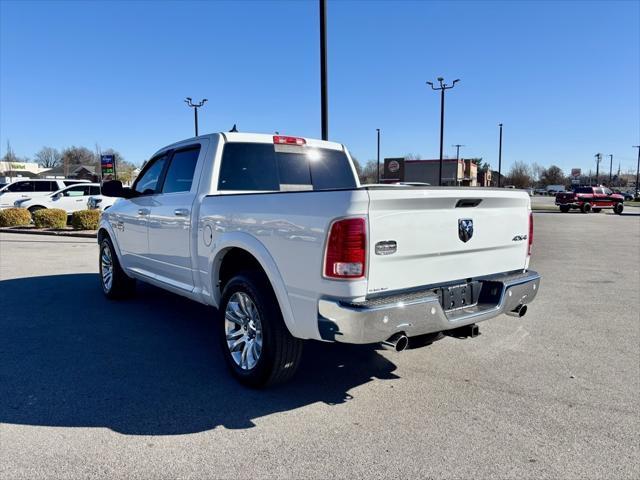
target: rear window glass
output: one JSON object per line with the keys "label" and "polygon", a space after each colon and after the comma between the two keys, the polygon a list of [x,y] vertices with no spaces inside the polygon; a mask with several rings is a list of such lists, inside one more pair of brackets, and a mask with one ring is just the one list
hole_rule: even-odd
{"label": "rear window glass", "polygon": [[320,148],[298,147],[276,147],[272,144],[248,143],[229,143],[224,146],[218,189],[220,190],[251,191],[292,191],[342,189],[351,189],[356,187],[354,176],[346,154],[342,151]]}

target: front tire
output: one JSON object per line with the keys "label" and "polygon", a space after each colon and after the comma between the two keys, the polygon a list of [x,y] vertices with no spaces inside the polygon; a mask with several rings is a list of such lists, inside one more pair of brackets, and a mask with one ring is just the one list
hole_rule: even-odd
{"label": "front tire", "polygon": [[100,243],[99,261],[101,286],[106,297],[110,299],[119,299],[131,296],[135,290],[135,280],[127,276],[120,264],[111,240],[106,236]]}
{"label": "front tire", "polygon": [[40,210],[46,209],[46,207],[40,206],[33,206],[28,209],[29,213],[33,216],[34,213]]}
{"label": "front tire", "polygon": [[295,374],[301,359],[303,341],[290,334],[284,322],[276,297],[265,275],[255,271],[248,271],[237,274],[225,285],[220,306],[221,318],[219,322],[220,341],[226,363],[234,377],[247,386],[258,388],[286,382]]}
{"label": "front tire", "polygon": [[617,203],[614,207],[613,209],[615,214],[619,214],[618,215],[622,214],[624,207],[622,203]]}

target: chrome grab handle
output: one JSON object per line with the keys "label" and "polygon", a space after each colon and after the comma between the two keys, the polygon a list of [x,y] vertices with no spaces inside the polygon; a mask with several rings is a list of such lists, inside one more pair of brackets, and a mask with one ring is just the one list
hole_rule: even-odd
{"label": "chrome grab handle", "polygon": [[150,213],[149,209],[143,208],[142,208],[138,210],[138,215],[148,215]]}
{"label": "chrome grab handle", "polygon": [[188,216],[189,214],[189,210],[184,208],[179,208],[174,210],[174,215],[177,216]]}

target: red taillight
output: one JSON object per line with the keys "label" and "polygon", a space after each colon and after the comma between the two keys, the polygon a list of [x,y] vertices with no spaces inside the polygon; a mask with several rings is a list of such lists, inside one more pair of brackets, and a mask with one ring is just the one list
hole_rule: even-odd
{"label": "red taillight", "polygon": [[530,257],[532,250],[532,246],[534,234],[533,215],[530,211],[529,220],[529,224],[528,245],[528,254]]}
{"label": "red taillight", "polygon": [[361,278],[365,276],[366,256],[366,223],[364,218],[351,218],[335,221],[332,225],[329,232],[325,257],[324,272],[325,276],[330,278],[349,279]]}
{"label": "red taillight", "polygon": [[273,140],[274,144],[299,145],[301,146],[306,144],[306,140],[304,138],[285,136],[275,135],[277,136],[273,136]]}

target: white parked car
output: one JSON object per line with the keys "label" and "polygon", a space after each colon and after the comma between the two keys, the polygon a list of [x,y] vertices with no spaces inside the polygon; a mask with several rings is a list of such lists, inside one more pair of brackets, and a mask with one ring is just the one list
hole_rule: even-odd
{"label": "white parked car", "polygon": [[52,193],[69,186],[81,183],[89,183],[89,180],[49,179],[27,179],[11,182],[0,189],[0,208],[5,208],[14,207],[16,201],[20,200],[25,201],[30,199],[49,196]]}
{"label": "white parked car", "polygon": [[286,381],[296,372],[305,339],[358,344],[382,343],[399,351],[407,346],[409,337],[452,330],[474,337],[478,322],[506,313],[521,318],[539,290],[540,276],[529,268],[533,231],[529,194],[522,190],[462,187],[360,186],[349,152],[339,143],[304,138],[242,133],[219,133],[192,138],[160,149],[147,163],[130,189],[117,182],[105,182],[102,194],[124,197],[102,215],[98,234],[100,281],[106,297],[117,298],[131,294],[137,279],[217,308],[221,315],[216,320],[224,356],[232,373],[242,382],[256,387]]}
{"label": "white parked car", "polygon": [[87,201],[91,195],[99,195],[101,191],[99,183],[81,183],[63,188],[51,194],[34,198],[29,200],[17,200],[13,206],[26,208],[32,213],[37,210],[51,208],[56,208],[65,210],[69,216],[76,211],[87,209]]}
{"label": "white parked car", "polygon": [[95,209],[103,211],[111,207],[119,198],[104,196],[106,195],[95,195],[89,197],[87,201],[87,209],[91,209],[91,210]]}

